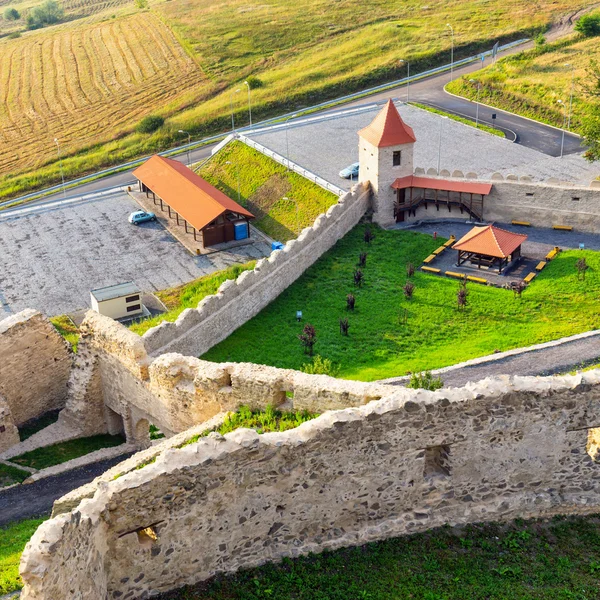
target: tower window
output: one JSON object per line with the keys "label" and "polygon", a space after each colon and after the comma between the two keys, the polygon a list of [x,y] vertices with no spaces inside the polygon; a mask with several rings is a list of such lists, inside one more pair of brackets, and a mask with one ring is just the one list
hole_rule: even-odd
{"label": "tower window", "polygon": [[400,166],[401,164],[401,151],[394,151],[393,154],[393,166]]}

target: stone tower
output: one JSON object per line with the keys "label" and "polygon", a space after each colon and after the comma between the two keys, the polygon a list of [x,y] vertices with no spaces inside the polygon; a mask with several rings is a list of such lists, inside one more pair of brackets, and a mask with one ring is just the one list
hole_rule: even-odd
{"label": "stone tower", "polygon": [[394,208],[396,193],[391,186],[397,178],[413,175],[413,150],[416,139],[412,128],[405,124],[399,114],[393,102],[389,100],[385,106],[369,126],[359,131],[359,178],[361,182],[370,182],[373,192],[374,221],[384,228],[395,223]]}

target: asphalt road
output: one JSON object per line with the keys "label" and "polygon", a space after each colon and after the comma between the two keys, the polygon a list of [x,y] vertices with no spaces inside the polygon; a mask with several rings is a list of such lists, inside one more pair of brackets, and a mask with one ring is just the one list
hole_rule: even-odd
{"label": "asphalt road", "polygon": [[33,518],[49,514],[52,508],[54,501],[71,491],[91,481],[113,466],[128,458],[133,453],[129,453],[118,457],[75,469],[66,473],[43,479],[34,483],[17,486],[0,493],[0,526],[5,525],[10,522],[28,518]]}

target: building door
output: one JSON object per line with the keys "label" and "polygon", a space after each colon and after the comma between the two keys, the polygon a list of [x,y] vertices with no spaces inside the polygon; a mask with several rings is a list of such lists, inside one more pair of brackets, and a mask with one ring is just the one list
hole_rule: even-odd
{"label": "building door", "polygon": [[403,206],[405,203],[405,197],[406,189],[401,189],[397,191],[397,199],[396,208],[395,212],[396,222],[404,222],[405,218],[405,211],[403,210]]}

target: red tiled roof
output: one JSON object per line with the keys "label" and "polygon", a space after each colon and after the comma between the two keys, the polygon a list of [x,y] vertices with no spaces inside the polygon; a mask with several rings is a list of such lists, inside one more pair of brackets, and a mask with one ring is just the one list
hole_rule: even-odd
{"label": "red tiled roof", "polygon": [[405,124],[398,112],[392,100],[389,100],[384,108],[382,109],[369,126],[359,131],[359,135],[372,144],[377,147],[385,147],[416,142],[416,138],[411,127]]}
{"label": "red tiled roof", "polygon": [[452,246],[452,250],[458,250],[500,258],[507,258],[526,240],[528,236],[523,234],[517,234],[491,225],[480,227],[475,227]]}
{"label": "red tiled roof", "polygon": [[219,216],[225,212],[230,211],[251,218],[255,218],[251,213],[202,178],[180,162],[156,154],[138,168],[134,170],[133,175],[150,189],[193,227],[199,231]]}
{"label": "red tiled roof", "polygon": [[460,192],[487,195],[491,192],[492,184],[486,183],[482,183],[460,180],[449,180],[421,177],[411,175],[396,179],[392,186],[393,189],[418,188],[445,191]]}

